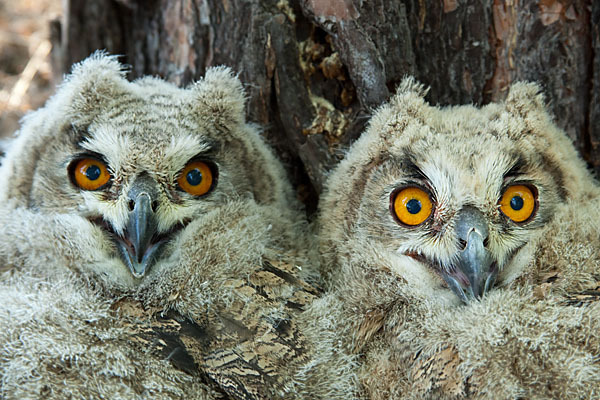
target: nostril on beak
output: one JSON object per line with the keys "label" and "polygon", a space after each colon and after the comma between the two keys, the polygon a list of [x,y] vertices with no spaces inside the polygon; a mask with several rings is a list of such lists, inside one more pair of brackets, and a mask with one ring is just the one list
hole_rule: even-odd
{"label": "nostril on beak", "polygon": [[483,246],[487,248],[489,243],[489,237],[486,237],[483,242]]}
{"label": "nostril on beak", "polygon": [[156,212],[158,207],[158,200],[157,202],[156,200],[151,203],[151,208],[153,212]]}
{"label": "nostril on beak", "polygon": [[134,200],[129,200],[128,205],[129,211],[133,211],[135,207],[135,204]]}

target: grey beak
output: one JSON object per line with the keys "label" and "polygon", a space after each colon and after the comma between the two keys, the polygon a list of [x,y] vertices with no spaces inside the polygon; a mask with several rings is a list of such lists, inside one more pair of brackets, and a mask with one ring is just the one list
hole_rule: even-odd
{"label": "grey beak", "polygon": [[465,207],[460,211],[456,228],[458,237],[465,245],[464,249],[458,253],[458,260],[455,265],[456,268],[455,275],[464,279],[456,279],[456,277],[449,275],[445,276],[446,281],[454,292],[466,303],[469,299],[480,298],[494,285],[497,274],[497,270],[493,258],[490,253],[486,248],[486,240],[489,233],[484,215],[476,207]]}
{"label": "grey beak", "polygon": [[495,279],[495,275],[491,269],[493,262],[484,246],[484,238],[479,231],[473,229],[468,234],[466,247],[460,254],[458,268],[465,274],[469,281],[468,289],[471,295],[476,298],[482,297],[488,289],[492,286]]}
{"label": "grey beak", "polygon": [[158,226],[153,208],[153,198],[156,199],[155,185],[152,179],[144,175],[136,180],[132,185],[129,192],[130,206],[130,212],[123,238],[117,241],[122,257],[134,277],[139,278],[144,276],[153,260],[160,246],[161,242],[153,243],[153,239],[157,236]]}

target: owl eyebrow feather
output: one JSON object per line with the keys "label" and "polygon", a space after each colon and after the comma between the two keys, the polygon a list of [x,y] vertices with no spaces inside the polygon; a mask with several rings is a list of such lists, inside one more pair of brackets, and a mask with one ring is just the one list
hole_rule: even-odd
{"label": "owl eyebrow feather", "polygon": [[203,145],[205,146],[200,153],[204,155],[213,155],[219,151],[222,146],[220,143],[214,140],[208,139],[204,139],[203,141]]}
{"label": "owl eyebrow feather", "polygon": [[507,178],[515,177],[521,175],[523,175],[523,171],[527,164],[525,160],[520,156],[517,156],[516,162],[510,167],[504,175],[505,180]]}
{"label": "owl eyebrow feather", "polygon": [[82,145],[81,144],[85,141],[86,137],[87,130],[78,126],[72,125],[71,126],[67,131],[67,137],[68,135],[70,141],[78,147],[83,149]]}
{"label": "owl eyebrow feather", "polygon": [[400,162],[407,178],[418,180],[423,180],[427,181],[429,180],[426,174],[417,166],[412,157],[407,155],[402,158]]}

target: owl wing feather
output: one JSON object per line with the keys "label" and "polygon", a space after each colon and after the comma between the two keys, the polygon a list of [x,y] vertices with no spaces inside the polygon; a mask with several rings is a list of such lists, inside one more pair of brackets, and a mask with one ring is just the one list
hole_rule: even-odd
{"label": "owl wing feather", "polygon": [[[463,398],[477,393],[477,381],[471,379],[471,377],[460,372],[461,357],[460,353],[454,346],[450,346],[425,356],[419,351],[415,353],[410,369],[410,373],[413,380],[414,388],[420,393],[434,394],[440,397],[443,393],[444,398]],[[590,288],[579,291],[567,292],[552,298],[552,301],[548,304],[556,306],[565,312],[570,307],[589,307],[600,300],[600,280],[595,284],[591,284]],[[561,272],[553,271],[544,276],[542,280],[536,285],[532,286],[534,297],[540,300],[546,298],[553,289],[553,285],[563,278]],[[512,356],[508,353],[507,358]]]}
{"label": "owl wing feather", "polygon": [[141,302],[130,300],[120,300],[118,307],[128,313],[138,315],[147,322],[132,327],[132,338],[146,351],[150,351],[157,356],[168,360],[176,367],[188,373],[202,377],[207,384],[213,387],[226,398],[250,400],[273,398],[276,393],[282,393],[286,384],[281,371],[288,367],[308,360],[311,354],[305,338],[293,317],[299,313],[319,295],[321,288],[308,283],[294,275],[293,266],[284,262],[264,261],[262,265],[254,270],[247,279],[237,279],[231,283],[239,295],[245,299],[244,303],[234,302],[228,309],[213,313],[209,318],[196,322],[174,310],[159,313],[154,310],[145,310]]}
{"label": "owl wing feather", "polygon": [[600,301],[600,285],[595,289],[591,290],[587,290],[567,296],[565,303],[566,305],[579,307],[599,301]]}
{"label": "owl wing feather", "polygon": [[415,359],[411,369],[411,373],[415,384],[422,393],[439,390],[451,396],[459,397],[465,395],[467,391],[466,384],[458,370],[460,363],[460,359],[459,354],[453,346],[445,348],[425,359],[419,359],[419,352],[415,355]]}

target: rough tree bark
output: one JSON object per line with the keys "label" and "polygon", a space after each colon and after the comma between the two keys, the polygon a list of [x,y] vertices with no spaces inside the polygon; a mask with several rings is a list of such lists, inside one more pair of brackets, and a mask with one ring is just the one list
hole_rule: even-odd
{"label": "rough tree bark", "polygon": [[249,96],[247,111],[250,120],[262,125],[268,138],[292,171],[292,177],[309,204],[314,205],[328,171],[362,130],[372,109],[387,99],[403,76],[410,74],[431,87],[427,100],[438,104],[485,103],[503,98],[510,83],[519,80],[535,80],[543,85],[558,124],[565,129],[592,168],[600,172],[600,89],[600,2],[588,0],[305,0],[65,0],[65,13],[59,33],[55,35],[55,59],[61,73],[96,49],[123,55],[123,60],[132,66],[131,77],[152,73],[182,85],[201,76],[208,66],[226,64],[238,71]]}

